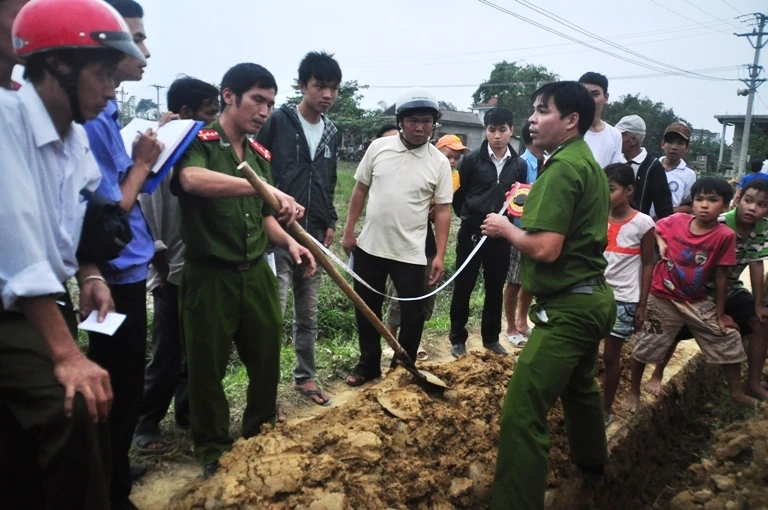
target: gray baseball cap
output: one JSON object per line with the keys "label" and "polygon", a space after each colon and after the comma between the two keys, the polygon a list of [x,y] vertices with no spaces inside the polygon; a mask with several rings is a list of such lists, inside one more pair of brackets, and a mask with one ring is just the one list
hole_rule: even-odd
{"label": "gray baseball cap", "polygon": [[626,132],[639,135],[646,135],[646,122],[639,116],[634,114],[623,117],[614,127],[621,133]]}

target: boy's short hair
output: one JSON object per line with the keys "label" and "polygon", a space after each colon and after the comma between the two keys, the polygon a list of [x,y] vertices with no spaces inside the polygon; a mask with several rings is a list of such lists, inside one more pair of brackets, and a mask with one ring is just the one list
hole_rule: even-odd
{"label": "boy's short hair", "polygon": [[507,124],[511,129],[514,125],[514,114],[510,109],[501,107],[495,107],[486,112],[484,119],[484,124],[486,128],[490,126],[501,126]]}
{"label": "boy's short hair", "polygon": [[763,163],[759,160],[758,159],[754,159],[749,162],[750,168],[752,173],[757,173],[761,172]]}
{"label": "boy's short hair", "polygon": [[143,18],[144,14],[143,9],[140,4],[133,0],[106,0],[106,2],[112,6],[123,18]]}
{"label": "boy's short hair", "polygon": [[223,94],[224,90],[228,88],[234,93],[237,99],[237,104],[239,104],[243,94],[254,87],[265,89],[274,89],[276,94],[278,90],[274,75],[262,66],[252,63],[242,63],[234,66],[227,71],[224,76],[221,83],[220,102],[222,111],[225,106]]}
{"label": "boy's short hair", "polygon": [[759,178],[755,178],[746,184],[742,189],[742,198],[749,189],[754,189],[760,192],[768,194],[768,179]]}
{"label": "boy's short hair", "polygon": [[599,73],[595,72],[587,72],[580,77],[578,81],[582,84],[589,84],[598,86],[602,88],[604,94],[608,94],[608,81],[607,77]]}
{"label": "boy's short hair", "polygon": [[375,137],[377,139],[382,137],[384,133],[394,130],[395,131],[400,131],[400,127],[398,125],[389,123],[381,126],[378,130]]}
{"label": "boy's short hair", "polygon": [[734,192],[732,186],[724,179],[716,177],[704,177],[699,179],[692,185],[691,192],[691,197],[695,199],[696,196],[702,194],[715,194],[723,198],[724,204],[729,204],[733,198]]}
{"label": "boy's short hair", "polygon": [[547,104],[552,99],[562,118],[573,113],[579,114],[578,129],[579,135],[583,136],[589,129],[594,119],[596,112],[595,102],[585,87],[580,83],[572,81],[560,81],[546,84],[541,87],[534,92],[531,97],[531,101],[535,103],[536,99],[540,99],[542,103]]}
{"label": "boy's short hair", "polygon": [[188,76],[184,76],[175,80],[168,89],[167,98],[167,102],[168,110],[174,113],[179,114],[183,106],[189,107],[193,112],[197,112],[206,100],[217,100],[219,95],[219,90],[213,85],[198,79]]}
{"label": "boy's short hair", "polygon": [[530,122],[526,122],[523,127],[521,135],[525,145],[527,146],[532,144],[533,142],[530,132]]}
{"label": "boy's short hair", "polygon": [[311,78],[313,77],[318,81],[328,84],[334,83],[339,84],[342,79],[342,73],[338,62],[333,58],[333,54],[329,54],[325,52],[309,52],[300,63],[298,70],[298,79],[300,84],[307,85]]}

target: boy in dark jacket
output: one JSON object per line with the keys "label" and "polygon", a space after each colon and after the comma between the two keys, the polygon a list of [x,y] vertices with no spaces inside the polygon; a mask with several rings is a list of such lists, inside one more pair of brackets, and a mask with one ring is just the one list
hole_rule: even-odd
{"label": "boy in dark jacket", "polygon": [[[457,268],[463,264],[481,237],[480,227],[488,214],[499,212],[505,201],[505,195],[515,182],[527,183],[527,165],[509,144],[513,131],[513,113],[507,108],[494,108],[486,113],[484,119],[487,139],[480,148],[464,158],[459,168],[461,186],[454,195],[453,208],[462,220],[457,239],[456,260]],[[485,285],[485,300],[483,309],[481,332],[484,346],[495,353],[505,355],[506,351],[499,341],[503,300],[503,291],[510,258],[510,244],[503,240],[489,238],[465,269],[456,279],[450,309],[452,354],[456,357],[466,354],[466,342],[468,335],[466,328],[469,312],[469,301],[482,265]]]}
{"label": "boy in dark jacket", "polygon": [[[328,247],[332,243],[336,227],[337,215],[333,202],[337,177],[336,144],[336,127],[325,115],[335,102],[342,77],[341,69],[333,56],[323,52],[309,52],[300,64],[298,81],[303,97],[299,105],[285,104],[273,113],[258,133],[256,140],[272,152],[271,166],[276,186],[296,199],[306,210],[304,217],[300,222],[307,232]],[[292,287],[294,298],[294,321],[293,332],[296,363],[293,374],[296,389],[319,405],[329,405],[332,399],[312,380],[315,373],[315,344],[317,329],[317,311],[321,277],[319,269],[311,278],[305,278],[303,268],[296,266],[288,251],[275,247],[269,250],[274,253],[283,314],[286,306],[288,290]]]}

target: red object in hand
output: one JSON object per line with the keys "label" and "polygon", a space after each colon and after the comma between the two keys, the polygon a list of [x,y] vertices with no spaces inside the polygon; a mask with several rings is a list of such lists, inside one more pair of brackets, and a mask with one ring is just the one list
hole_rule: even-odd
{"label": "red object in hand", "polygon": [[515,183],[505,197],[505,200],[509,202],[507,209],[507,212],[513,217],[519,218],[523,215],[523,210],[526,199],[530,191],[531,185],[522,183]]}

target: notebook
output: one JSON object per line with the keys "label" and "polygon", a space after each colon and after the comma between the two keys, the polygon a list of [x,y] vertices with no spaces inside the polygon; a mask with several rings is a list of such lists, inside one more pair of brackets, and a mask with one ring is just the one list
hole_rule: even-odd
{"label": "notebook", "polygon": [[157,132],[158,140],[164,144],[164,148],[150,172],[142,188],[143,193],[152,193],[195,138],[200,129],[204,126],[204,122],[191,120],[173,120],[158,128],[158,122],[138,118],[134,119],[120,131],[127,154],[132,157],[133,144],[139,132],[144,133],[148,128]]}

